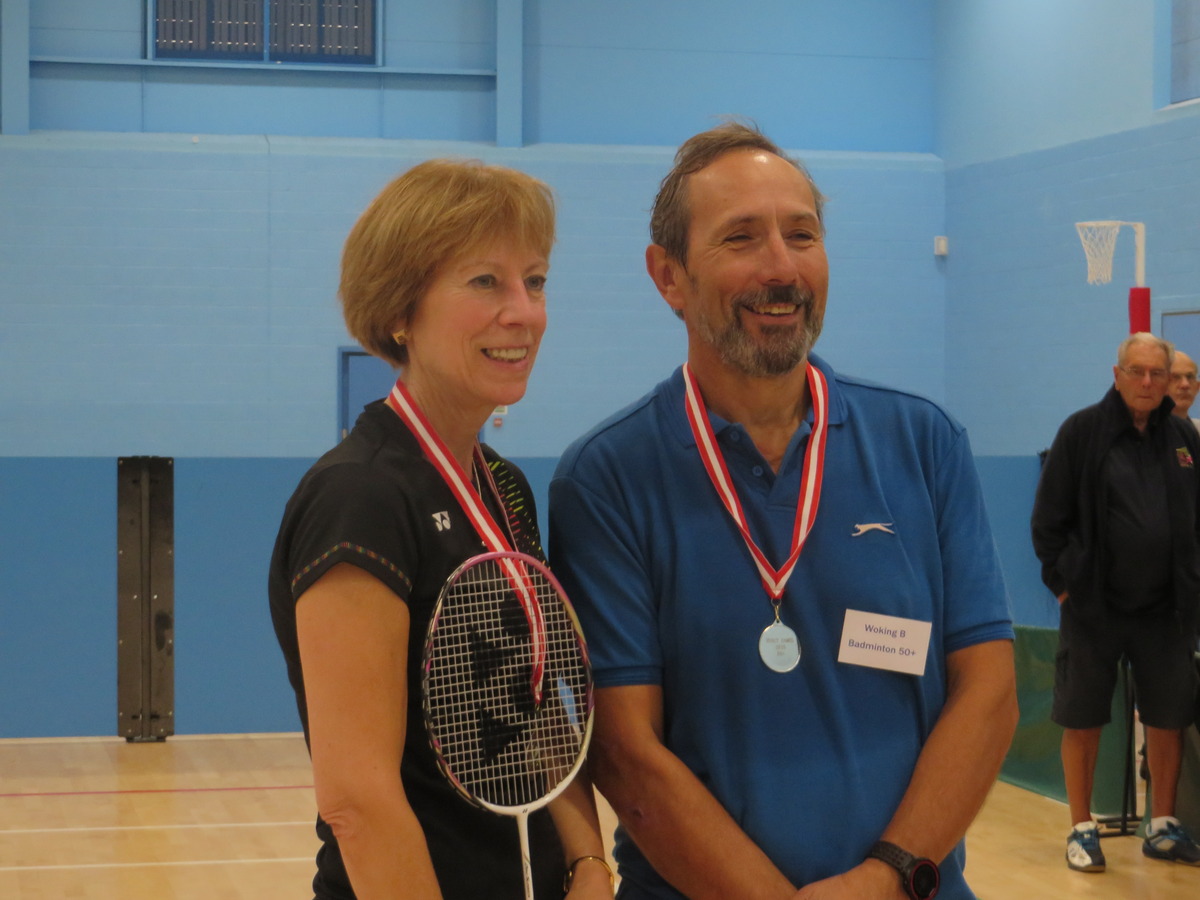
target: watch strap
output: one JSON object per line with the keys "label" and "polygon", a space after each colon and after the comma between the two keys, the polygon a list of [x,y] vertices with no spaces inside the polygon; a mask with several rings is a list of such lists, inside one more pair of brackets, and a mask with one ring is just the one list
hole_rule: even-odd
{"label": "watch strap", "polygon": [[881,840],[876,842],[867,853],[868,858],[878,859],[888,864],[904,876],[908,868],[917,858],[897,845],[890,842]]}
{"label": "watch strap", "polygon": [[[867,856],[885,862],[899,873],[904,891],[912,900],[923,900],[936,896],[941,878],[937,865],[927,858],[917,857],[895,844],[887,841],[878,841],[869,850]],[[913,877],[915,871],[927,867],[934,880],[931,891],[919,893]]]}

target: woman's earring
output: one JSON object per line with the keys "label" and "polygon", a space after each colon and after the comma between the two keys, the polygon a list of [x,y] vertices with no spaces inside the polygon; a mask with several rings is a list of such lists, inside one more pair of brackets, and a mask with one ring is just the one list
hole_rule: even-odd
{"label": "woman's earring", "polygon": [[406,330],[402,329],[392,334],[392,338],[395,343],[402,346],[407,342],[407,334]]}

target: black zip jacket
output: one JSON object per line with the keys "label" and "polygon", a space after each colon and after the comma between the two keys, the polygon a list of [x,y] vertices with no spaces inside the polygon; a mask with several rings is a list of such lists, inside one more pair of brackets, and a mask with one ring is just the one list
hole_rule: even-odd
{"label": "black zip jacket", "polygon": [[[1031,523],[1034,550],[1042,565],[1042,580],[1057,597],[1067,590],[1076,612],[1098,616],[1104,613],[1104,579],[1107,569],[1104,513],[1108,505],[1101,474],[1104,460],[1120,433],[1134,425],[1131,413],[1114,386],[1099,403],[1075,412],[1062,424],[1045,460],[1036,494]],[[1146,434],[1163,458],[1172,538],[1173,606],[1182,628],[1195,633],[1200,602],[1200,484],[1196,467],[1200,454],[1200,438],[1188,422],[1171,414],[1174,403],[1169,397],[1151,414]]]}

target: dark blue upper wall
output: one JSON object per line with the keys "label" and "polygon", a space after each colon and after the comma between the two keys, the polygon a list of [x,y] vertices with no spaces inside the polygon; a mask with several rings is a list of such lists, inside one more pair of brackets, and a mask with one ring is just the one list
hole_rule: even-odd
{"label": "dark blue upper wall", "polygon": [[[116,460],[109,458],[0,458],[0,607],[5,617],[0,633],[0,659],[13,677],[0,678],[0,738],[117,734]],[[299,730],[297,714],[271,624],[265,590],[267,568],[283,506],[311,459],[177,459],[174,466],[175,558],[173,607],[175,616],[173,725],[179,734]],[[1028,539],[1029,504],[1039,468],[1035,457],[980,459],[980,476],[1018,623],[1055,627],[1058,605],[1041,583]],[[555,459],[518,459],[542,505]]]}

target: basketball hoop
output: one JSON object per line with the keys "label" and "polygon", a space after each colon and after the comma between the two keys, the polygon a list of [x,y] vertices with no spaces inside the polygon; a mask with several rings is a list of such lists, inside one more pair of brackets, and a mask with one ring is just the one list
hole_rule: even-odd
{"label": "basketball hoop", "polygon": [[1135,232],[1135,281],[1129,295],[1129,310],[1130,332],[1150,331],[1150,290],[1145,285],[1145,226],[1143,222],[1103,221],[1077,222],[1076,227],[1087,258],[1088,284],[1104,284],[1111,281],[1114,251],[1120,228],[1124,225],[1130,226]]}
{"label": "basketball hoop", "polygon": [[1110,283],[1112,276],[1112,264],[1116,241],[1122,222],[1118,221],[1094,221],[1075,223],[1087,258],[1088,276],[1088,284],[1099,284]]}

